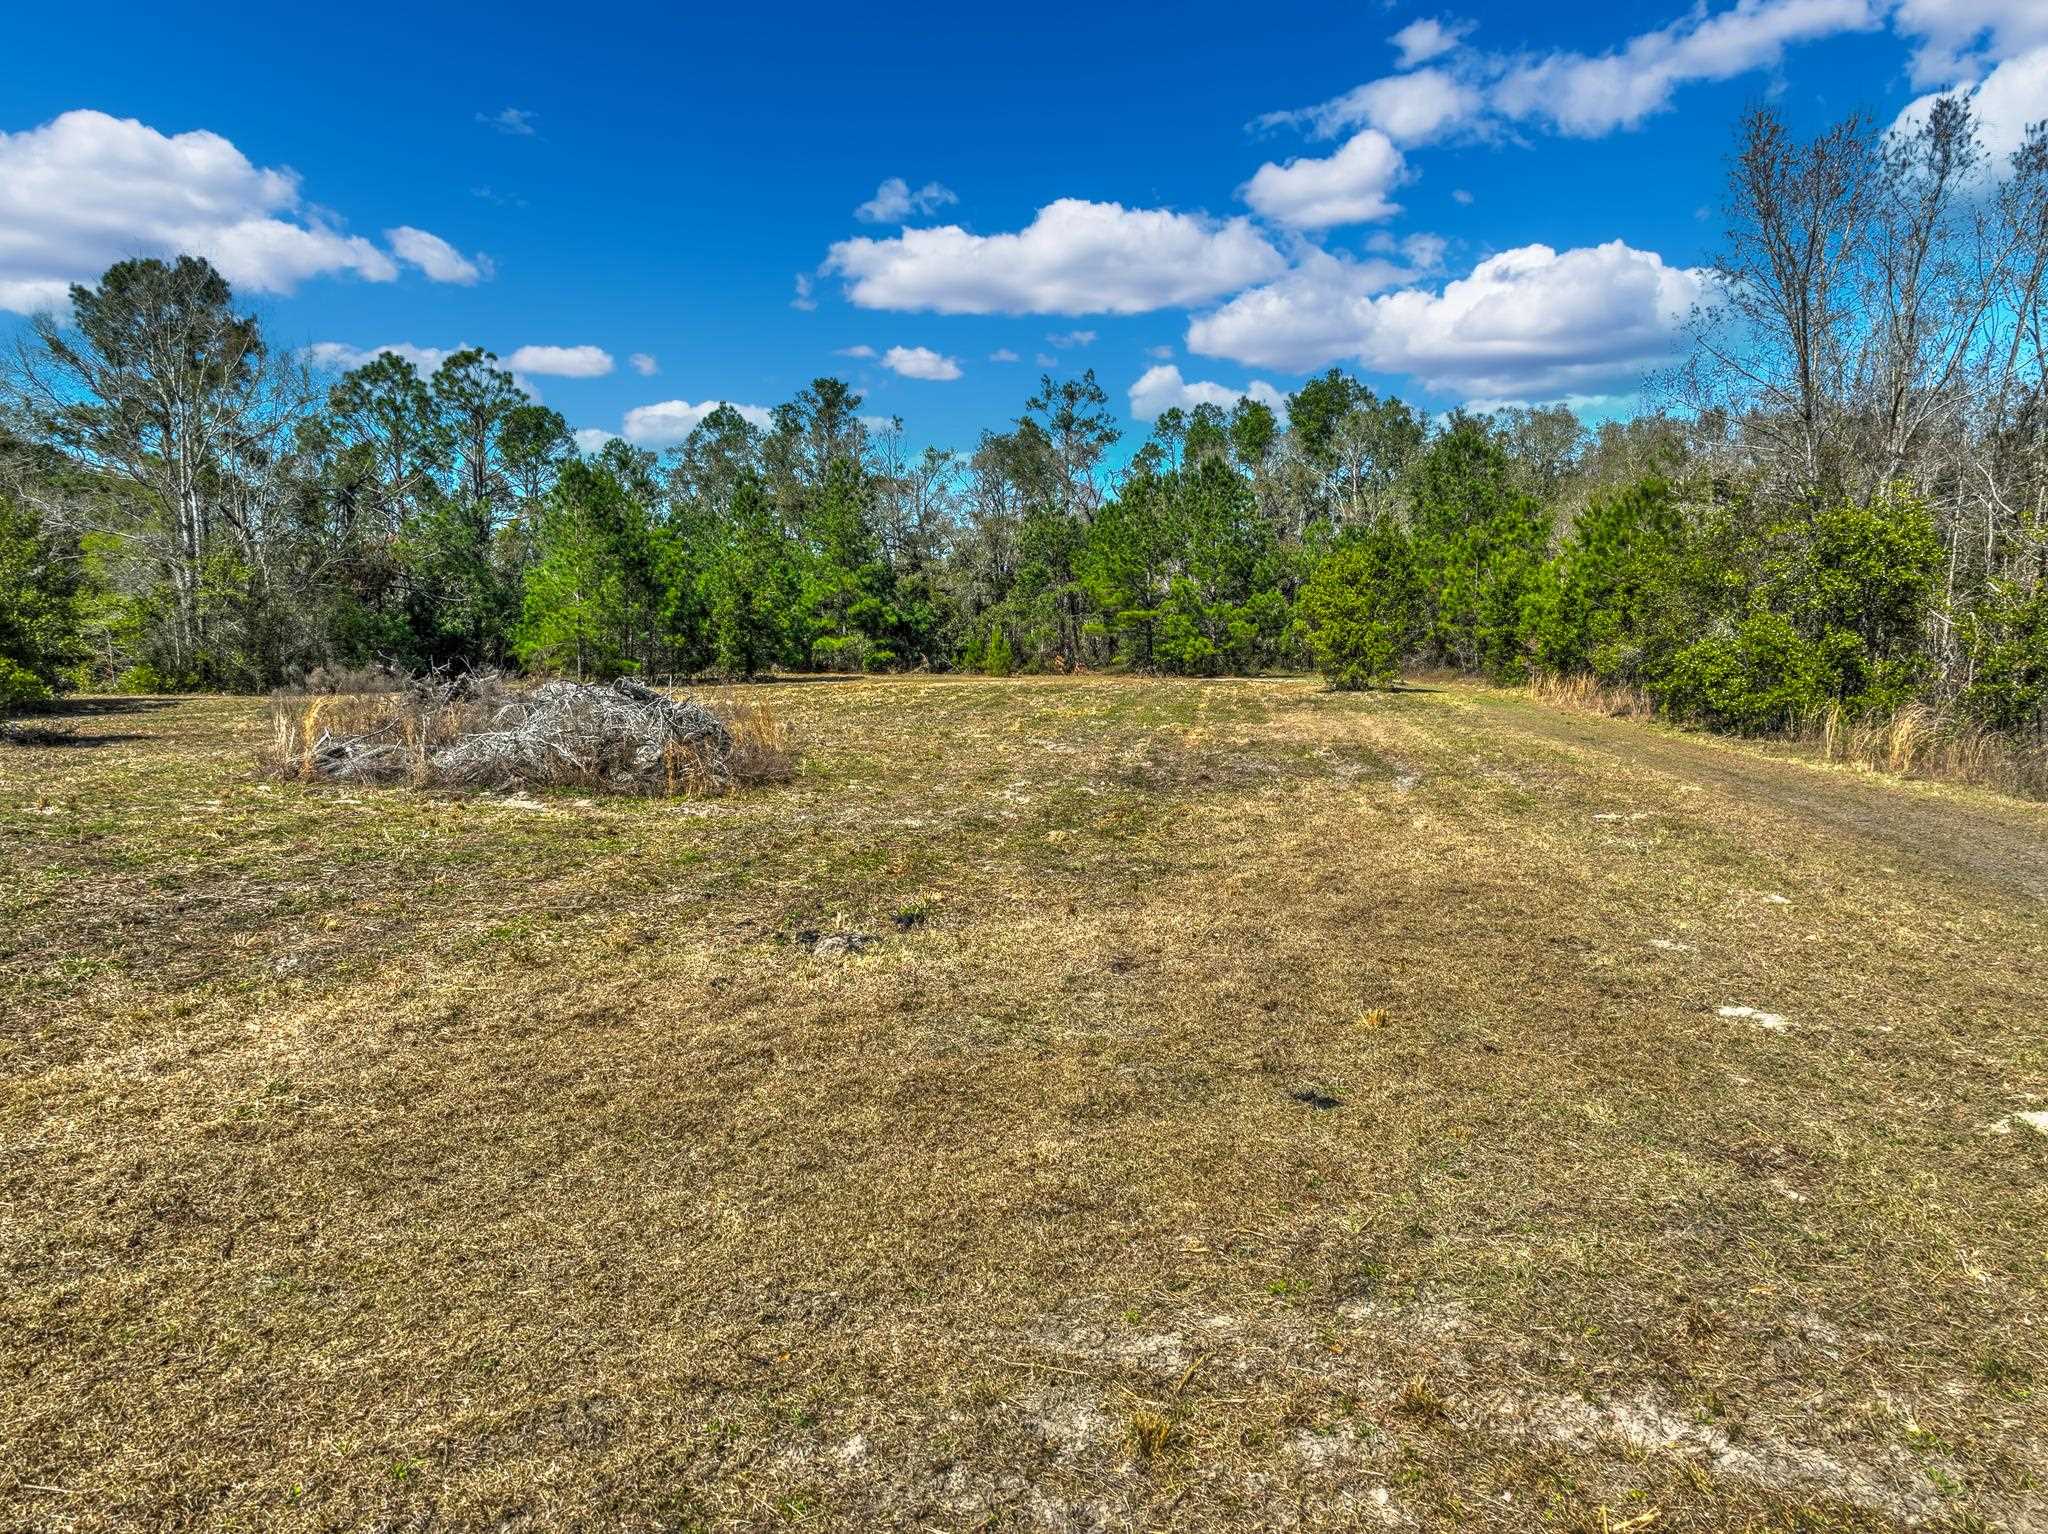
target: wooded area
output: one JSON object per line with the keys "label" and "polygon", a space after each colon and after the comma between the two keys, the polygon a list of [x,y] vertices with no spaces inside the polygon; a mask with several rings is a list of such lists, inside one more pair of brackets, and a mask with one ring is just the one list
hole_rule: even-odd
{"label": "wooded area", "polygon": [[1372,684],[1426,662],[1510,680],[1547,672],[1640,689],[1673,715],[1743,732],[1788,728],[1826,708],[1870,718],[1916,703],[1948,723],[2048,742],[2048,423],[2042,293],[2048,270],[2048,135],[2038,124],[2008,164],[1986,160],[1964,101],[1945,98],[1911,135],[1882,135],[1853,117],[1812,142],[1795,142],[1768,108],[1746,118],[1730,166],[1728,238],[1688,361],[1657,384],[1667,408],[1589,432],[1565,406],[1429,415],[1334,370],[1297,390],[1282,417],[1259,401],[1167,412],[1129,458],[1095,375],[1043,380],[1016,420],[963,452],[910,451],[900,422],[877,429],[846,382],[819,378],[759,427],[723,406],[666,456],[617,440],[579,455],[563,417],[530,399],[487,351],[460,351],[426,377],[393,353],[328,382],[273,345],[204,260],[125,260],[19,337],[0,384],[0,701],[26,705],[66,689],[266,690],[327,668],[509,665],[580,678],[819,670],[1131,668],[1200,675],[1318,666],[1340,685]]}

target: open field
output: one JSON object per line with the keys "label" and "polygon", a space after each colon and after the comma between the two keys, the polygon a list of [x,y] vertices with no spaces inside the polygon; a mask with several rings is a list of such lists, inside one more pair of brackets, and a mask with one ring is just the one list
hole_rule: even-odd
{"label": "open field", "polygon": [[766,688],[805,759],[796,783],[711,802],[479,797],[268,784],[251,770],[268,722],[251,699],[106,706],[69,746],[0,751],[0,1529],[1130,1529],[2023,1530],[2048,1524],[2048,1137],[2012,1115],[2048,1107],[2048,809],[1969,790],[1903,783],[1468,687],[1344,697],[1305,681],[898,680]]}

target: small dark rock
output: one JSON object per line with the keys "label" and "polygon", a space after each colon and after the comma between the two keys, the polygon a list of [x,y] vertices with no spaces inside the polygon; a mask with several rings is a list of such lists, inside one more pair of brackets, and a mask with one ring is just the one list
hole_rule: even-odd
{"label": "small dark rock", "polygon": [[1292,1100],[1312,1107],[1319,1110],[1328,1110],[1341,1106],[1341,1099],[1313,1088],[1304,1088],[1291,1093]]}

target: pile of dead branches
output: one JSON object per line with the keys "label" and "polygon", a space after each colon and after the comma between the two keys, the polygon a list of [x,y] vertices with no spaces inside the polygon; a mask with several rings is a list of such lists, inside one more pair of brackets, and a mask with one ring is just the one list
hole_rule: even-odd
{"label": "pile of dead branches", "polygon": [[790,758],[779,732],[760,707],[720,712],[692,699],[675,699],[628,679],[593,685],[558,680],[522,688],[495,674],[430,674],[378,692],[280,694],[274,700],[273,767],[301,778],[345,783],[442,785],[493,788],[572,786],[616,792],[690,793],[719,791],[789,776]]}

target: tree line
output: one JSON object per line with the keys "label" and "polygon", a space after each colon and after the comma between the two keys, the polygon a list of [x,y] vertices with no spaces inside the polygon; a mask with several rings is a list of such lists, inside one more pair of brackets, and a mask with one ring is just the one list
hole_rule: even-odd
{"label": "tree line", "polygon": [[127,260],[73,291],[70,316],[28,323],[0,377],[0,699],[29,700],[69,687],[264,690],[324,667],[512,666],[581,677],[751,675],[773,670],[1140,670],[1200,676],[1316,666],[1341,687],[1381,683],[1420,662],[1512,681],[1542,671],[1640,688],[1673,714],[1744,732],[1783,728],[1827,706],[1873,716],[1910,702],[2037,742],[2048,740],[2048,434],[2042,295],[2048,276],[2048,131],[1995,162],[1982,151],[1966,100],[1945,99],[1914,129],[1882,135],[1858,118],[1801,142],[1766,108],[1748,114],[1730,163],[1729,236],[1686,363],[1659,381],[1664,409],[1589,430],[1564,406],[1429,415],[1336,369],[1308,382],[1278,412],[1255,400],[1165,412],[1131,452],[1093,375],[1042,381],[1015,419],[963,451],[908,450],[900,423],[873,424],[844,380],[819,378],[759,425],[722,406],[662,456],[615,439],[590,454],[484,350],[452,354],[428,375],[391,353],[324,385],[276,347],[204,260]]}

